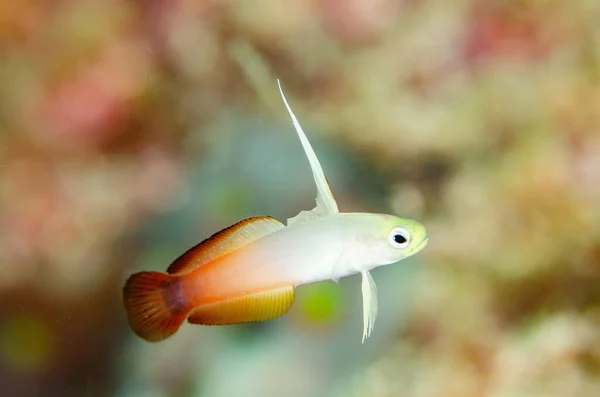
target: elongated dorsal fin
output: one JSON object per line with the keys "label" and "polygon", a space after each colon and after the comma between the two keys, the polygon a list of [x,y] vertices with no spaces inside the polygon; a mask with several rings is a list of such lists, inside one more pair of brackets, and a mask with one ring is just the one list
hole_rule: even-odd
{"label": "elongated dorsal fin", "polygon": [[291,307],[295,299],[294,286],[286,286],[280,288],[259,292],[220,302],[217,302],[197,307],[188,318],[188,322],[193,324],[212,325],[219,325],[236,324],[250,322],[266,321],[284,315]]}
{"label": "elongated dorsal fin", "polygon": [[291,118],[296,131],[302,144],[312,170],[313,175],[317,188],[316,207],[310,211],[301,211],[297,216],[288,219],[288,226],[339,213],[338,207],[318,159],[311,145],[286,99],[283,92],[280,81],[277,80],[281,96]]}
{"label": "elongated dorsal fin", "polygon": [[265,236],[285,228],[283,224],[274,218],[267,216],[249,218],[241,221],[214,234],[210,237],[188,250],[174,261],[166,271],[170,274],[179,274],[188,272],[218,257],[233,251]]}

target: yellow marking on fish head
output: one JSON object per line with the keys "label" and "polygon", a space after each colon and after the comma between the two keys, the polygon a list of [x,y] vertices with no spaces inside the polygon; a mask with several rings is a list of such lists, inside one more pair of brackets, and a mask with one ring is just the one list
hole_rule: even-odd
{"label": "yellow marking on fish head", "polygon": [[365,232],[363,247],[359,248],[366,255],[370,258],[371,265],[367,270],[380,266],[394,263],[411,256],[421,251],[428,244],[428,237],[426,227],[419,222],[409,218],[402,218],[390,215],[378,215],[374,214],[374,221]]}

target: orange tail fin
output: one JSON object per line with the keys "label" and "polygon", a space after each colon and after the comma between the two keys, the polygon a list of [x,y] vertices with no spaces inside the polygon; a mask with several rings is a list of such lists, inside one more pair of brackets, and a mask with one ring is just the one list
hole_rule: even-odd
{"label": "orange tail fin", "polygon": [[178,279],[171,275],[155,272],[142,272],[132,275],[127,281],[123,293],[124,303],[129,323],[133,331],[142,338],[151,342],[156,342],[166,339],[175,333],[186,319],[190,311],[182,300],[179,291]]}

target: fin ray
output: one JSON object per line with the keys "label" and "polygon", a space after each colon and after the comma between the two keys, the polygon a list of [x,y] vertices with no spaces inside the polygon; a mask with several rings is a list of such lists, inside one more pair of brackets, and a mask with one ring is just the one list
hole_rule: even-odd
{"label": "fin ray", "polygon": [[133,331],[140,337],[151,342],[158,342],[171,336],[180,328],[187,316],[185,309],[173,294],[173,288],[176,281],[171,275],[155,272],[141,272],[133,275],[128,279],[123,291],[124,304],[129,324]]}
{"label": "fin ray", "polygon": [[285,227],[281,222],[269,216],[259,216],[245,219],[218,232],[191,248],[179,257],[171,264],[167,270],[168,274],[180,274],[188,272],[218,257],[242,247],[269,234],[279,231]]}
{"label": "fin ray", "polygon": [[294,288],[292,285],[279,288],[260,292],[224,301],[200,306],[193,310],[187,321],[193,324],[210,325],[224,325],[271,320],[284,314],[291,308],[295,298]]}
{"label": "fin ray", "polygon": [[363,329],[362,344],[371,335],[378,312],[378,307],[377,286],[369,271],[365,271],[361,273],[362,275],[362,287],[363,309]]}
{"label": "fin ray", "polygon": [[339,213],[338,207],[328,182],[325,176],[319,161],[310,143],[285,97],[279,79],[277,79],[280,93],[286,108],[292,120],[294,127],[303,146],[306,155],[310,164],[313,175],[317,188],[316,207],[310,211],[301,211],[297,216],[288,219],[288,226]]}

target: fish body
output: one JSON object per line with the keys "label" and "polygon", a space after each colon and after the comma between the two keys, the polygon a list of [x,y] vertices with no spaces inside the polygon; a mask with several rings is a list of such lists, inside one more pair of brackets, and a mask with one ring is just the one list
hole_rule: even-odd
{"label": "fish body", "polygon": [[298,286],[326,280],[337,279],[373,269],[378,266],[396,262],[397,258],[392,252],[389,256],[381,255],[377,251],[385,251],[389,245],[386,239],[378,240],[381,234],[371,232],[389,226],[390,231],[395,223],[395,218],[387,215],[356,213],[346,213],[319,219],[311,222],[284,228],[251,243],[244,247],[184,274],[186,293],[194,303],[222,300],[260,290],[266,290],[288,285]]}
{"label": "fish body", "polygon": [[391,264],[419,252],[428,242],[426,228],[415,220],[384,214],[358,213],[339,213],[338,207],[315,153],[281,92],[284,101],[308,158],[317,187],[316,207],[310,211],[303,211],[295,217],[288,219],[287,226],[272,217],[258,217],[246,219],[219,232],[192,248],[175,260],[167,270],[167,274],[155,272],[140,272],[130,277],[124,288],[124,301],[130,325],[136,334],[149,341],[161,341],[175,333],[185,320],[194,324],[221,325],[268,320],[285,314],[294,302],[294,287],[326,280],[335,280],[355,274],[362,274],[363,312],[364,321],[363,340],[371,333],[377,312],[376,286],[369,272],[376,267]]}

